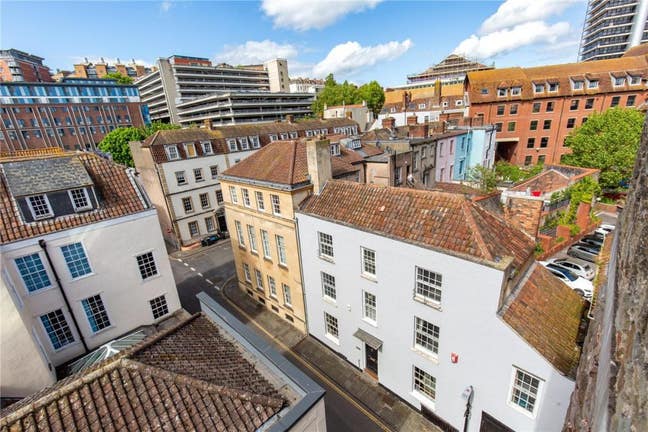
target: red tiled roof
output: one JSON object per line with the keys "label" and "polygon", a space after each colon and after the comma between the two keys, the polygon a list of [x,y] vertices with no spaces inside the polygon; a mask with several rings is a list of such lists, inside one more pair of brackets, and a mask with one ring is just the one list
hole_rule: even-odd
{"label": "red tiled roof", "polygon": [[527,280],[521,281],[522,285],[508,305],[504,307],[502,318],[519,335],[560,371],[567,376],[574,378],[581,350],[576,342],[579,331],[580,322],[585,302],[581,297],[566,285],[552,275],[542,265],[535,264]]}
{"label": "red tiled roof", "polygon": [[[220,329],[202,314],[197,314],[179,325],[133,347],[12,405],[0,413],[0,431],[140,430],[160,431],[165,430],[189,431],[202,430],[227,431],[255,431],[283,408],[285,401],[235,346],[220,334]],[[270,396],[255,392],[261,390]],[[223,380],[214,382],[213,378]]]}
{"label": "red tiled roof", "polygon": [[[142,202],[128,177],[125,167],[90,153],[64,153],[58,156],[47,157],[71,157],[78,158],[86,169],[92,180],[96,189],[102,198],[98,209],[78,214],[73,214],[35,222],[25,223],[9,190],[4,175],[0,176],[0,243],[6,243],[30,238],[67,229],[86,225],[143,211],[149,209]],[[8,162],[11,158],[0,159],[0,163]]]}
{"label": "red tiled roof", "polygon": [[555,191],[565,188],[575,183],[585,177],[596,174],[600,170],[589,168],[576,167],[567,165],[546,165],[541,173],[514,186],[510,190],[519,191],[525,191],[529,189],[533,191],[542,191],[543,193]]}
{"label": "red tiled roof", "polygon": [[495,263],[507,256],[513,258],[513,264],[517,269],[532,255],[534,246],[533,240],[521,231],[511,227],[500,218],[490,213],[463,195],[434,191],[390,187],[333,180],[328,182],[320,194],[311,196],[301,204],[301,212],[422,246],[470,259]]}
{"label": "red tiled roof", "polygon": [[470,196],[480,197],[486,195],[481,191],[466,184],[460,183],[436,182],[430,189],[444,192],[462,194]]}

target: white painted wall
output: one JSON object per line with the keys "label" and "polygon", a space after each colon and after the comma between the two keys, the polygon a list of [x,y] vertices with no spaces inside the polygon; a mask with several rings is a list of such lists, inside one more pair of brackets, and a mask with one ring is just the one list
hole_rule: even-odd
{"label": "white painted wall", "polygon": [[[83,353],[82,346],[51,269],[44,254],[38,244],[39,239],[45,239],[52,260],[89,348],[95,348],[140,326],[156,323],[152,313],[149,300],[164,294],[170,314],[181,307],[174,280],[155,210],[151,210],[78,228],[62,231],[31,239],[0,246],[0,261],[24,306],[20,313],[25,329],[35,328],[47,355],[53,365],[57,366]],[[53,287],[28,293],[15,264],[15,258],[39,252]],[[75,336],[75,342],[55,351],[52,346],[39,318],[39,316],[57,309],[62,309],[66,315],[66,319]],[[60,247],[75,242],[82,242],[92,270],[91,274],[73,280],[63,257]],[[93,334],[80,301],[100,293],[112,326]],[[158,275],[142,281],[136,256],[150,251],[154,254]]]}
{"label": "white painted wall", "polygon": [[[298,213],[297,217],[302,258],[304,286],[309,332],[357,367],[364,368],[364,344],[352,335],[359,327],[384,341],[379,354],[379,382],[417,408],[423,403],[413,393],[413,365],[436,377],[436,402],[425,402],[441,417],[458,429],[462,430],[465,401],[460,395],[471,384],[475,390],[472,419],[469,430],[478,431],[482,409],[516,431],[552,431],[561,429],[574,382],[560,375],[547,361],[520,338],[496,314],[503,273],[492,268]],[[535,418],[508,404],[513,365],[544,379]],[[413,300],[415,281],[415,265],[443,274],[443,296],[440,310]],[[436,358],[414,349],[414,325],[415,315],[440,327],[439,352]],[[374,282],[361,276],[360,246],[376,250],[377,278]],[[335,263],[318,258],[317,231],[333,235]],[[375,326],[363,319],[363,290],[377,295],[377,322]],[[320,271],[324,271],[336,277],[337,298],[335,302],[323,299]],[[338,318],[339,325],[339,345],[325,336],[324,311]],[[451,352],[459,355],[458,364],[450,362]]]}

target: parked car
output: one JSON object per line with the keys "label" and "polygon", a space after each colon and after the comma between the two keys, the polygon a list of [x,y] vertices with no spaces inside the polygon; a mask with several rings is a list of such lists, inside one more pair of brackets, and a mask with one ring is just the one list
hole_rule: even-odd
{"label": "parked car", "polygon": [[594,232],[604,236],[608,235],[609,233],[615,230],[615,226],[610,224],[601,224]]}
{"label": "parked car", "polygon": [[582,238],[580,242],[583,243],[589,244],[598,248],[602,248],[603,242],[595,238],[594,238],[586,236]]}
{"label": "parked car", "polygon": [[595,262],[598,255],[598,252],[584,246],[576,244],[570,247],[567,252],[567,255],[591,262]]}
{"label": "parked car", "polygon": [[584,242],[582,240],[574,244],[577,245],[582,246],[590,249],[597,254],[599,254],[601,250],[601,248],[600,246],[591,244],[592,243]]}
{"label": "parked car", "polygon": [[552,274],[563,282],[580,295],[587,299],[591,299],[593,294],[593,284],[589,281],[576,275],[570,271],[550,263],[547,263],[545,266]]}
{"label": "parked car", "polygon": [[592,240],[602,245],[603,244],[605,239],[603,236],[595,234],[588,234],[583,237],[583,239],[587,239]]}
{"label": "parked car", "polygon": [[218,234],[213,234],[203,238],[201,241],[201,245],[204,246],[202,247],[211,245],[217,242],[222,237]]}
{"label": "parked car", "polygon": [[556,258],[549,261],[551,263],[558,266],[569,270],[576,275],[584,278],[588,280],[592,280],[595,275],[595,270],[592,265],[583,261],[579,260],[565,258]]}

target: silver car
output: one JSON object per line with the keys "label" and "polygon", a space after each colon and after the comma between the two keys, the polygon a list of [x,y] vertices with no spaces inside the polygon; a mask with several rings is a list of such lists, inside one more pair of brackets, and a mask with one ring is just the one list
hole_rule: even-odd
{"label": "silver car", "polygon": [[564,258],[557,258],[549,261],[557,266],[564,268],[571,271],[575,274],[588,280],[593,280],[595,275],[595,271],[594,266],[581,260],[575,261],[574,257],[573,259]]}
{"label": "silver car", "polygon": [[571,246],[567,252],[567,255],[571,256],[588,261],[594,263],[598,257],[598,253],[588,248],[581,245],[576,244],[576,245]]}

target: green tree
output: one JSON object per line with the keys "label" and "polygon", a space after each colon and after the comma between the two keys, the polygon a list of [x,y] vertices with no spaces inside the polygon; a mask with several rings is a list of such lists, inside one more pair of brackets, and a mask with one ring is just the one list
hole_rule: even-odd
{"label": "green tree", "polygon": [[534,176],[542,171],[542,164],[538,164],[530,167],[521,167],[505,161],[500,161],[495,164],[495,168],[496,176],[499,180],[516,183]]}
{"label": "green tree", "polygon": [[631,177],[640,140],[644,114],[634,109],[612,108],[604,112],[588,117],[588,121],[569,135],[566,140],[566,146],[572,150],[571,154],[564,155],[561,161],[566,164],[590,168],[596,168],[601,170],[599,181],[602,188],[618,188],[621,182]]}
{"label": "green tree", "polygon": [[476,165],[469,170],[468,176],[470,180],[478,183],[479,188],[482,192],[487,193],[493,192],[496,188],[498,180],[497,175],[495,169],[488,168],[481,165]]}
{"label": "green tree", "polygon": [[133,84],[133,78],[129,76],[124,75],[118,72],[111,72],[106,74],[103,78],[104,79],[112,79],[116,80],[118,84],[123,85],[128,85]]}
{"label": "green tree", "polygon": [[147,126],[138,128],[136,127],[118,128],[108,133],[98,145],[99,149],[104,152],[110,153],[115,162],[131,167],[135,166],[134,165],[129,145],[130,141],[140,141],[145,139],[159,130],[177,129],[181,128],[177,125],[158,122],[154,122]]}
{"label": "green tree", "polygon": [[362,100],[366,101],[368,108],[373,112],[375,116],[378,116],[383,105],[385,100],[384,90],[377,81],[372,81],[368,83],[361,86],[358,90],[359,95]]}

